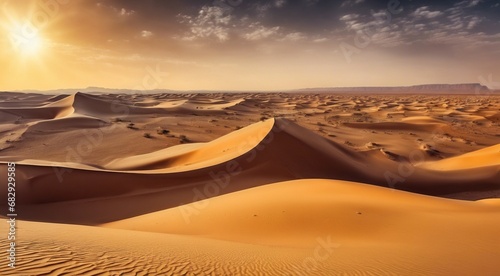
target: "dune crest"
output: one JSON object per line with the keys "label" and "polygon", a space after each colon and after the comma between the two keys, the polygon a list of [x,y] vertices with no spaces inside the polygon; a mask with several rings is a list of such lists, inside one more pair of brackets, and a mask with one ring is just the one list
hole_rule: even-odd
{"label": "dune crest", "polygon": [[440,170],[444,171],[455,170],[464,170],[483,167],[492,167],[492,169],[500,170],[500,144],[493,146],[489,147],[476,151],[468,153],[458,156],[438,161],[424,163],[419,165],[420,167],[433,170]]}
{"label": "dune crest", "polygon": [[[496,275],[500,224],[500,152],[498,120],[499,97],[362,95],[258,93],[116,94],[77,93],[70,95],[0,94],[0,175],[7,175],[7,162],[16,162],[16,209],[20,241],[18,250],[21,275],[149,274],[154,275],[385,275],[463,275]],[[7,189],[0,189],[0,197],[7,198]],[[6,258],[0,258],[0,265],[6,265]]]}
{"label": "dune crest", "polygon": [[[229,193],[276,182],[312,178],[334,179],[366,183],[431,195],[446,196],[457,198],[480,199],[499,192],[498,166],[476,166],[443,171],[412,165],[404,161],[392,160],[386,156],[359,152],[324,138],[286,119],[271,119],[264,122],[260,122],[208,143],[179,146],[137,157],[126,158],[113,161],[106,167],[81,166],[76,163],[19,162],[20,174],[17,180],[21,195],[18,199],[20,204],[25,204],[25,217],[36,220],[80,223],[94,225],[170,208]],[[98,208],[112,209],[121,205],[125,200],[135,200],[142,208],[124,208],[95,216],[89,211]],[[413,172],[394,184],[392,177],[399,172],[401,165]],[[69,201],[73,207],[69,209],[63,208]],[[471,158],[482,158],[473,153]],[[204,191],[201,196],[194,191]],[[5,169],[4,163],[0,168]]]}
{"label": "dune crest", "polygon": [[159,172],[176,172],[193,170],[216,165],[221,163],[226,162],[245,154],[256,147],[267,134],[271,132],[274,125],[274,120],[268,120],[265,122],[260,122],[239,130],[210,142],[203,144],[193,144],[181,145],[156,152],[120,159],[114,160],[105,166],[106,169],[115,170],[125,170],[132,171],[143,170]]}

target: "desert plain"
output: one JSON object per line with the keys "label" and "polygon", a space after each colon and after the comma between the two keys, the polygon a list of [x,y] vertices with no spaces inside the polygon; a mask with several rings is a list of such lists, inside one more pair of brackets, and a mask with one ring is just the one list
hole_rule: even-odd
{"label": "desert plain", "polygon": [[[453,95],[333,93],[311,91],[290,93],[178,93],[107,94],[81,93],[55,95],[11,92],[0,93],[0,176],[3,184],[7,180],[8,163],[16,162],[16,269],[7,270],[9,243],[1,242],[0,275],[17,275],[498,275],[500,250],[500,98],[497,93]],[[1,188],[2,210],[7,210],[7,189]],[[9,234],[6,222],[0,229],[2,240]],[[2,212],[2,219],[10,219]]]}

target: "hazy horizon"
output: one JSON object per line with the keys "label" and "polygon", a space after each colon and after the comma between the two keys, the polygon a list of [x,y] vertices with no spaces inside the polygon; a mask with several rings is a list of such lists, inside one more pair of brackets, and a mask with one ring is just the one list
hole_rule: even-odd
{"label": "hazy horizon", "polygon": [[199,90],[248,91],[268,91],[331,87],[385,87],[448,83],[453,84],[480,83],[492,89],[500,89],[499,81],[494,81],[500,74],[497,62],[500,58],[500,41],[499,4],[491,0],[450,1],[434,2],[344,0],[334,3],[324,0],[222,1],[177,0],[171,1],[92,0],[60,1],[24,1],[0,0],[0,61],[3,65],[0,73],[0,90],[10,91],[33,90],[82,89],[69,87],[111,87],[115,89],[147,90],[162,89],[182,91]]}
{"label": "hazy horizon", "polygon": [[[82,88],[64,88],[43,90],[31,89],[24,89],[5,91],[0,90],[0,92],[36,93],[75,93],[77,92],[90,93],[94,92],[99,93],[108,93],[131,92],[158,92],[165,91],[175,93],[187,93],[191,92],[200,93],[206,92],[207,93],[262,93],[285,92],[292,92],[321,91],[331,89],[332,92],[345,90],[366,89],[372,89],[374,90],[388,88],[406,88],[410,89],[415,87],[426,86],[451,86],[449,87],[465,85],[478,85],[482,87],[486,87],[490,92],[498,92],[499,89],[490,88],[480,83],[471,83],[439,84],[420,84],[404,86],[361,86],[357,87],[353,86],[349,87],[308,87],[292,89],[259,90],[226,90],[216,89],[212,90],[202,89],[177,90],[165,88],[161,88],[148,90],[141,90],[122,88],[97,87],[93,86]],[[470,92],[473,94],[474,91]]]}

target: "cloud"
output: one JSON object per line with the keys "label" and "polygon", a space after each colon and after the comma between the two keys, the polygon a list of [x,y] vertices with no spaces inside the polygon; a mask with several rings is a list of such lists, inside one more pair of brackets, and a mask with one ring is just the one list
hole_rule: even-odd
{"label": "cloud", "polygon": [[458,2],[453,5],[454,7],[463,8],[469,8],[474,7],[484,1],[482,0],[463,0],[465,1]]}
{"label": "cloud", "polygon": [[272,27],[270,28],[263,26],[259,23],[252,23],[250,26],[250,30],[242,36],[247,40],[254,41],[264,39],[272,36],[277,34],[280,28],[281,27]]}
{"label": "cloud", "polygon": [[255,4],[255,9],[259,17],[263,17],[268,11],[272,6],[271,3],[262,4],[258,3]]}
{"label": "cloud", "polygon": [[287,3],[287,0],[275,0],[273,1],[269,1],[263,4],[258,2],[254,3],[253,6],[259,17],[263,17],[273,8],[279,9],[284,7]]}
{"label": "cloud", "polygon": [[280,9],[287,5],[287,0],[274,0],[265,4],[255,3],[250,6],[254,11],[257,11],[257,16],[239,11],[229,11],[216,6],[203,6],[196,15],[178,14],[178,21],[186,25],[189,31],[180,36],[181,40],[190,41],[200,39],[214,38],[221,42],[227,41],[230,39],[241,39],[249,41],[270,40],[278,42],[281,41],[295,41],[304,40],[308,37],[302,32],[277,25],[271,26],[263,24],[261,20],[263,13],[267,12],[272,9]]}
{"label": "cloud", "polygon": [[480,32],[479,26],[484,20],[484,16],[477,15],[475,11],[468,10],[467,7],[471,5],[478,5],[476,1],[464,1],[458,6],[454,5],[447,9],[439,10],[429,6],[422,6],[410,13],[410,16],[393,16],[389,22],[382,20],[377,20],[378,17],[384,18],[380,12],[371,12],[371,17],[361,11],[357,13],[346,14],[342,15],[339,19],[345,26],[344,30],[337,33],[336,37],[350,40],[354,36],[363,37],[374,44],[385,47],[392,47],[404,45],[410,46],[415,44],[432,45],[442,47],[460,47],[464,48],[466,44],[468,49],[478,49],[486,45],[498,45],[494,38],[499,35],[489,32]]}
{"label": "cloud", "polygon": [[348,14],[340,17],[340,21],[341,21],[346,25],[346,30],[351,31],[356,31],[372,32],[376,29],[380,29],[384,27],[388,24],[392,23],[385,20],[381,20],[386,16],[386,11],[381,10],[377,12],[372,11],[371,16],[364,16],[357,14]]}
{"label": "cloud", "polygon": [[359,15],[357,14],[348,14],[346,15],[345,15],[341,17],[340,18],[341,21],[349,21],[359,18]]}
{"label": "cloud", "polygon": [[214,37],[220,41],[224,41],[229,39],[230,24],[232,20],[231,14],[227,13],[226,10],[220,7],[212,6],[203,6],[196,16],[184,15],[179,15],[180,21],[189,25],[191,32],[185,35],[184,40],[193,40],[199,38],[207,38]]}
{"label": "cloud", "polygon": [[[464,1],[439,8],[434,4],[417,7],[413,10],[409,11],[407,16],[399,15],[393,15],[387,20],[387,10],[376,10],[363,6],[364,0],[344,0],[341,4],[345,7],[350,6],[352,11],[340,15],[336,14],[331,14],[308,21],[305,14],[303,22],[312,22],[324,25],[330,24],[330,28],[314,28],[306,24],[299,24],[288,19],[288,16],[309,3],[323,3],[316,0],[301,0],[297,2],[286,0],[271,0],[250,2],[231,10],[224,9],[214,6],[202,6],[197,13],[178,16],[183,26],[179,27],[182,39],[189,41],[197,39],[214,39],[220,42],[235,40],[251,41],[256,43],[267,42],[296,42],[301,44],[308,43],[333,43],[341,41],[351,40],[361,33],[375,45],[382,47],[411,47],[416,44],[440,47],[454,47],[453,43],[467,41],[472,45],[479,45],[472,42],[472,37],[477,38],[480,31],[485,33],[479,37],[490,40],[492,33],[484,29],[488,24],[482,24],[487,18],[477,10],[467,7],[480,5],[481,1]],[[307,10],[317,12],[323,7],[319,4]]]}
{"label": "cloud", "polygon": [[472,29],[479,24],[482,20],[478,17],[474,16],[475,17],[472,17],[467,26],[467,29]]}
{"label": "cloud", "polygon": [[444,27],[447,29],[454,30],[458,30],[463,28],[464,27],[464,23],[463,19],[461,15],[457,15],[459,16],[449,16],[448,18],[450,21],[450,23],[444,24],[443,28]]}
{"label": "cloud", "polygon": [[142,30],[141,33],[141,37],[144,38],[148,38],[153,36],[153,32],[146,30]]}
{"label": "cloud", "polygon": [[136,11],[132,9],[120,8],[115,7],[111,5],[107,5],[100,2],[99,2],[95,4],[97,5],[96,6],[101,9],[106,9],[116,14],[116,15],[125,17],[133,15],[137,12]]}
{"label": "cloud", "polygon": [[424,6],[419,8],[412,13],[412,16],[419,18],[425,18],[429,19],[437,17],[443,14],[443,12],[439,11],[430,11],[428,6]]}
{"label": "cloud", "polygon": [[267,27],[263,25],[259,22],[251,23],[246,33],[245,32],[242,36],[245,40],[254,41],[262,40],[266,39],[276,41],[290,41],[294,42],[304,40],[305,40],[309,37],[307,35],[301,32],[292,31],[287,33],[282,27],[277,26],[271,27]]}
{"label": "cloud", "polygon": [[329,41],[329,39],[324,37],[319,38],[315,39],[312,41],[315,43],[321,43]]}
{"label": "cloud", "polygon": [[136,12],[133,10],[126,10],[125,8],[121,8],[120,12],[118,13],[122,16],[129,16],[134,14]]}
{"label": "cloud", "polygon": [[[411,16],[398,19],[391,26],[398,26],[398,28],[393,28],[389,33],[393,35],[392,38],[397,38],[401,44],[407,45],[411,45],[416,43],[428,45],[436,45],[442,47],[460,48],[462,50],[469,50],[474,51],[483,47],[487,47],[500,46],[500,44],[497,40],[500,35],[499,33],[489,33],[474,31],[483,20],[483,18],[465,11],[465,8],[455,7],[447,9],[442,12],[438,15],[427,7],[420,7]],[[357,22],[353,25],[353,21],[345,21],[356,27],[358,23],[362,26],[367,24],[362,22]],[[372,39],[382,36],[377,32]],[[433,18],[435,20],[420,20]],[[471,1],[467,1],[468,6]],[[382,38],[387,39],[387,37]]]}
{"label": "cloud", "polygon": [[482,1],[480,0],[472,0],[468,6],[468,7],[472,7],[477,5]]}
{"label": "cloud", "polygon": [[278,8],[279,8],[283,7],[286,3],[288,1],[284,0],[275,0],[274,2],[274,6]]}
{"label": "cloud", "polygon": [[284,35],[284,37],[280,40],[283,41],[297,41],[306,39],[306,35],[300,32],[294,32]]}
{"label": "cloud", "polygon": [[351,31],[355,31],[360,30],[365,26],[365,24],[360,22],[357,20],[360,16],[357,14],[348,14],[341,17],[340,16],[340,20],[345,24],[347,30]]}
{"label": "cloud", "polygon": [[364,0],[348,0],[344,1],[341,5],[341,7],[345,7],[356,6],[354,5],[360,4],[364,2]]}

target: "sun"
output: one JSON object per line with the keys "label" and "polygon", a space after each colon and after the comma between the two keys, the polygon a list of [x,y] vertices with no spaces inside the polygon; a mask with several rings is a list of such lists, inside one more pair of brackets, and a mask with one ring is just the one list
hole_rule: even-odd
{"label": "sun", "polygon": [[13,47],[20,55],[25,56],[34,56],[40,54],[43,47],[43,38],[40,31],[36,28],[29,24],[15,24],[10,33],[10,37]]}

